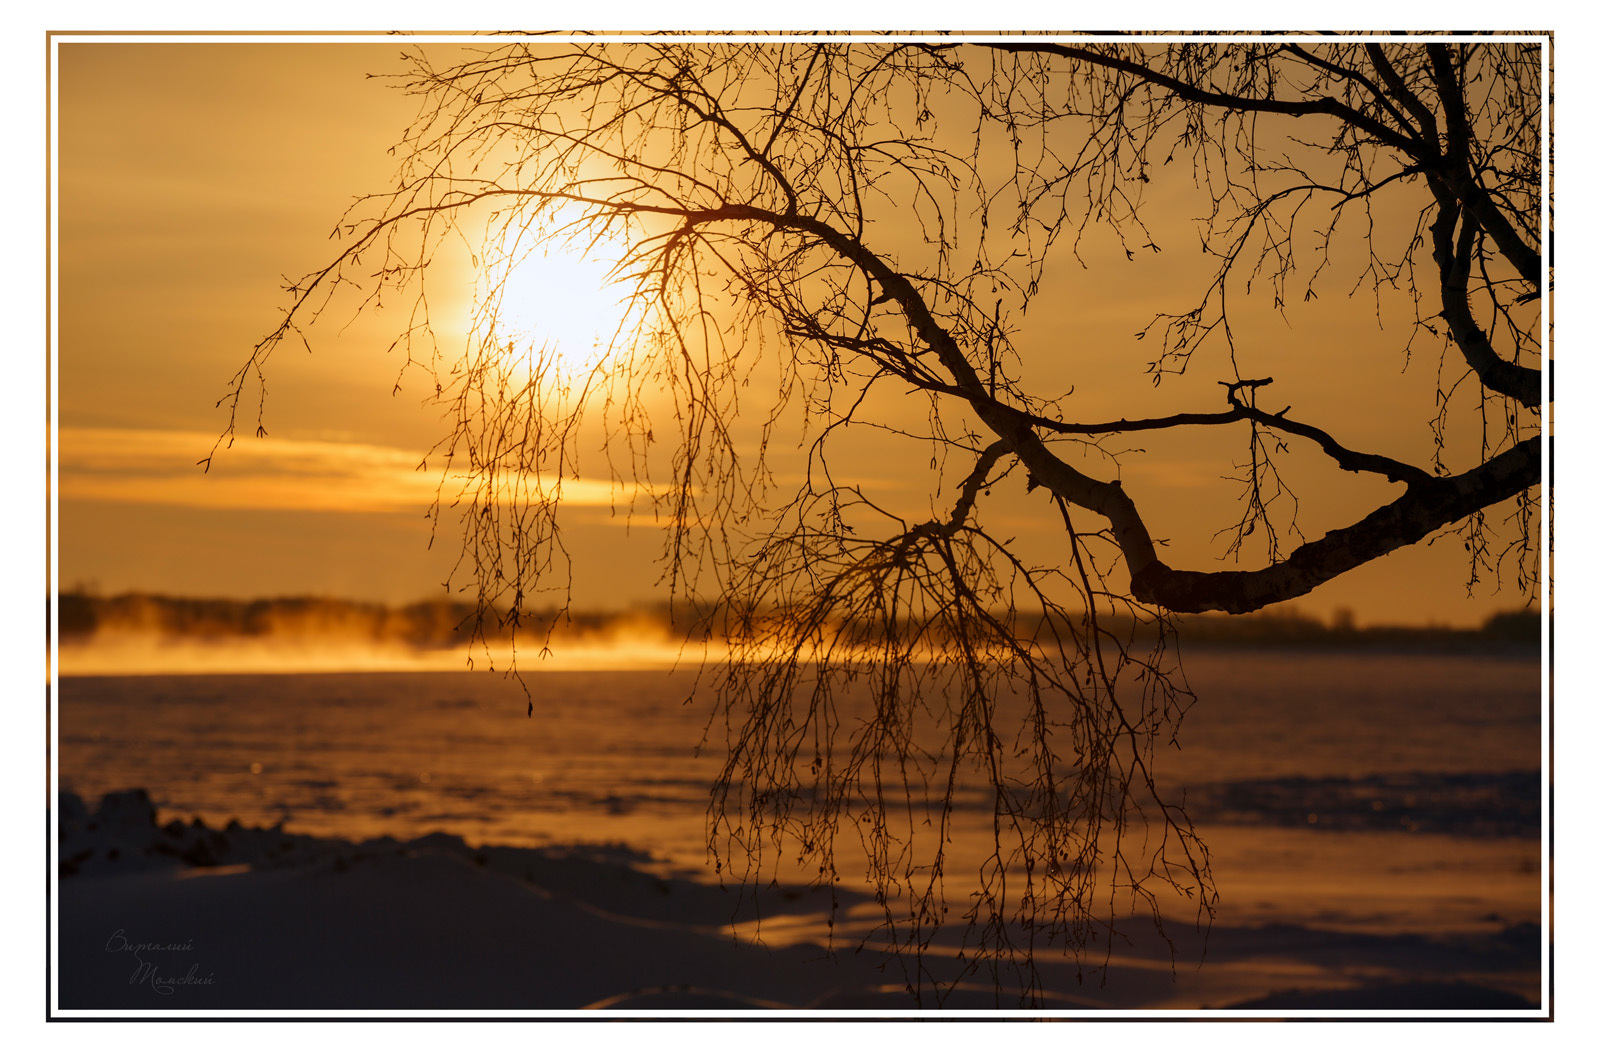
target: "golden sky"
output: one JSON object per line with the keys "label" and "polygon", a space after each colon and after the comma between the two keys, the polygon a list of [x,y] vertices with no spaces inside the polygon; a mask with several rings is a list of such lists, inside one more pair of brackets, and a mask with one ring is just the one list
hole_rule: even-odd
{"label": "golden sky", "polygon": [[[215,403],[233,372],[286,306],[282,285],[332,258],[331,229],[357,194],[384,189],[396,163],[386,152],[414,114],[414,103],[369,74],[401,71],[399,43],[80,43],[59,48],[60,584],[205,595],[322,594],[400,602],[437,596],[455,553],[449,536],[428,547],[427,510],[439,478],[415,469],[444,431],[419,382],[393,387],[402,361],[386,350],[402,318],[332,312],[318,328],[314,354],[286,344],[271,362],[266,439],[242,438],[204,475],[197,466],[226,422]],[[1171,220],[1165,253],[1130,262],[1102,237],[1085,240],[1083,270],[1063,255],[1029,314],[1021,344],[1042,387],[1077,388],[1071,410],[1082,420],[1224,408],[1213,369],[1151,389],[1144,368],[1151,350],[1133,338],[1156,311],[1184,306],[1201,273],[1190,247],[1194,196],[1181,179],[1152,184],[1152,214]],[[1409,318],[1398,311],[1379,328],[1369,296],[1330,295],[1292,308],[1289,319],[1247,309],[1240,343],[1241,373],[1276,377],[1269,403],[1331,430],[1345,445],[1427,464],[1437,355],[1423,354],[1401,371]],[[1122,476],[1156,535],[1173,538],[1174,566],[1222,568],[1213,535],[1236,517],[1237,485],[1221,482],[1245,445],[1239,433],[1195,429],[1120,444],[1149,451],[1126,459]],[[1352,608],[1359,622],[1475,622],[1520,600],[1485,586],[1469,600],[1459,540],[1447,538],[1375,561],[1295,603],[1304,612]],[[612,607],[661,597],[651,561],[659,535],[646,523],[628,524],[611,506],[629,498],[591,477],[567,492],[578,605]],[[1307,537],[1353,521],[1386,499],[1387,484],[1345,475],[1308,450],[1294,462]],[[919,475],[928,455],[876,436],[856,445],[853,469],[926,504],[933,476]],[[1060,541],[1046,505],[1006,494],[991,521],[1042,547]],[[442,278],[436,309],[446,331],[468,308],[467,277]],[[798,451],[778,466],[798,470]]]}

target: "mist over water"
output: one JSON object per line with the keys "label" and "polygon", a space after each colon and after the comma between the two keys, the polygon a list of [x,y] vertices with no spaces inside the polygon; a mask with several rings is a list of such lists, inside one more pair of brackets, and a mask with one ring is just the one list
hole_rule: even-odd
{"label": "mist over water", "polygon": [[[428,601],[401,607],[317,597],[244,600],[180,598],[133,593],[108,598],[73,591],[60,596],[59,671],[65,675],[129,675],[250,672],[332,672],[506,670],[514,664],[525,670],[649,669],[688,668],[729,657],[729,643],[688,614],[656,606],[617,611],[544,611],[525,614],[514,636],[505,614],[461,602]],[[1198,616],[1178,620],[1180,640],[1187,646],[1286,650],[1348,648],[1432,653],[1535,655],[1542,622],[1534,611],[1495,614],[1480,630],[1409,627],[1370,627],[1358,630],[1346,619],[1328,624],[1291,612],[1249,617]],[[1103,618],[1101,622],[1120,634],[1147,634],[1151,631]],[[1025,630],[1028,615],[1017,616]]]}
{"label": "mist over water", "polygon": [[[132,632],[99,633],[91,642],[64,642],[59,650],[62,675],[164,675],[250,673],[381,672],[453,672],[471,669],[491,671],[510,669],[513,648],[507,643],[491,647],[462,645],[448,648],[416,648],[401,642],[291,636],[281,638],[208,640]],[[670,668],[686,662],[697,662],[705,650],[641,631],[562,641],[545,654],[542,639],[517,648],[517,664],[524,669],[561,670]]]}
{"label": "mist over water", "polygon": [[429,671],[506,670],[515,662],[528,669],[663,668],[704,659],[706,647],[691,643],[665,612],[653,609],[618,612],[545,612],[528,619],[515,637],[493,611],[480,620],[474,605],[431,601],[399,608],[334,599],[193,600],[134,594],[105,599],[69,593],[61,598],[60,672],[65,675],[131,675],[213,673]]}

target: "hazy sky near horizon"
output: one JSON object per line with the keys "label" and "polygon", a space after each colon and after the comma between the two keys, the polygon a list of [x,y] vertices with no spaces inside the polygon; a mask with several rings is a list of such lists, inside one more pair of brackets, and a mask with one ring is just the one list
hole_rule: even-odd
{"label": "hazy sky near horizon", "polygon": [[[385,189],[397,162],[387,151],[414,116],[417,103],[372,74],[402,72],[401,43],[82,43],[60,46],[59,424],[61,585],[202,595],[324,594],[399,602],[439,596],[457,553],[453,536],[431,539],[425,513],[438,480],[416,469],[444,429],[415,373],[399,378],[401,358],[386,350],[402,319],[382,312],[355,319],[337,303],[315,332],[314,354],[286,343],[271,362],[266,439],[244,436],[203,475],[198,467],[227,420],[215,403],[253,345],[273,327],[287,301],[281,286],[331,259],[330,230],[357,195]],[[1026,323],[1040,350],[1077,389],[1080,420],[1223,408],[1212,369],[1150,391],[1143,367],[1152,355],[1133,336],[1157,310],[1189,305],[1205,280],[1189,245],[1193,202],[1182,178],[1153,185],[1153,212],[1172,219],[1167,253],[1130,262],[1089,240],[1085,268],[1057,267]],[[1407,318],[1376,325],[1369,294],[1296,305],[1286,323],[1259,311],[1240,341],[1245,376],[1255,355],[1277,382],[1272,402],[1330,430],[1349,446],[1427,463],[1437,356],[1423,352],[1402,372]],[[1123,477],[1158,535],[1173,537],[1178,566],[1215,567],[1225,545],[1211,536],[1237,516],[1234,464],[1245,446],[1241,435],[1197,429],[1137,443],[1148,455],[1126,459]],[[1448,537],[1376,561],[1295,602],[1305,612],[1352,608],[1359,622],[1474,622],[1521,600],[1488,584],[1469,600],[1460,540]],[[663,598],[654,564],[659,532],[613,511],[614,495],[597,481],[572,490],[567,526],[578,606],[617,606]],[[1350,478],[1303,449],[1294,463],[1308,538],[1353,521],[1384,500],[1385,484]],[[863,474],[904,475],[908,493],[932,492],[915,456],[865,444],[858,467]],[[1060,533],[1045,508],[1014,496],[995,519],[1046,546]],[[437,308],[445,330],[469,307],[470,276],[442,277]]]}

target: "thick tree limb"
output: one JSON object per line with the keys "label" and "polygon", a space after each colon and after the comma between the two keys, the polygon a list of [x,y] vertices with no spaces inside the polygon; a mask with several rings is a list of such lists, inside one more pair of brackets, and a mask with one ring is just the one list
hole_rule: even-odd
{"label": "thick tree limb", "polygon": [[1303,595],[1319,585],[1358,566],[1426,538],[1430,533],[1540,483],[1540,437],[1530,437],[1475,469],[1458,476],[1409,485],[1405,494],[1346,528],[1332,530],[1321,539],[1303,545],[1281,563],[1255,571],[1200,572],[1173,570],[1157,559],[1142,567],[1132,567],[1132,591],[1136,598],[1182,612],[1222,611],[1244,613]]}
{"label": "thick tree limb", "polygon": [[1370,43],[1365,46],[1368,56],[1384,85],[1400,102],[1415,119],[1420,130],[1420,138],[1429,144],[1434,152],[1439,152],[1436,117],[1410,89],[1383,51],[1382,44]]}
{"label": "thick tree limb", "polygon": [[[859,269],[903,314],[912,332],[927,348],[911,358],[874,346],[881,364],[914,383],[964,400],[997,438],[963,486],[954,514],[957,524],[966,519],[981,483],[1003,451],[1015,455],[1034,481],[1063,500],[1104,517],[1130,571],[1134,597],[1178,611],[1248,611],[1298,596],[1345,571],[1419,540],[1446,525],[1539,483],[1539,439],[1529,439],[1461,476],[1441,480],[1391,458],[1348,450],[1321,429],[1245,404],[1230,390],[1228,411],[1087,424],[1054,421],[1001,403],[953,335],[942,326],[913,278],[867,249],[859,235],[794,209],[794,190],[778,179],[786,203],[777,210],[731,203],[709,208],[592,198],[571,192],[540,195],[632,213],[676,216],[684,233],[704,223],[745,222],[813,237]],[[1253,571],[1202,572],[1175,570],[1159,560],[1148,528],[1120,482],[1095,479],[1070,465],[1043,441],[1048,434],[1107,434],[1242,420],[1312,439],[1345,470],[1376,473],[1407,486],[1404,494],[1353,524],[1300,547],[1283,562]],[[1441,153],[1436,127],[1421,118],[1427,111],[1413,95],[1398,100],[1418,121],[1412,125],[1393,104],[1386,111],[1405,127],[1402,132],[1336,99],[1280,100],[1228,95],[1195,86],[1120,57],[1064,44],[995,45],[1001,50],[1038,52],[1085,62],[1140,78],[1189,102],[1250,112],[1332,116],[1417,159],[1441,203],[1433,252],[1441,274],[1445,317],[1468,362],[1488,387],[1530,406],[1539,406],[1540,372],[1501,359],[1471,316],[1464,256],[1481,230],[1500,243],[1492,227],[1498,213],[1459,160],[1459,115],[1446,114],[1451,145]],[[446,208],[519,191],[492,187],[425,207]],[[423,209],[414,209],[391,218],[359,241],[366,244],[382,229]],[[1506,254],[1520,270],[1513,231]],[[741,137],[738,144],[758,162],[760,152]],[[1393,70],[1375,62],[1379,79],[1390,80]],[[1438,65],[1439,76],[1453,76],[1449,62]]]}
{"label": "thick tree limb", "polygon": [[1481,226],[1522,278],[1537,288],[1542,288],[1544,282],[1542,260],[1539,252],[1526,244],[1480,184],[1463,170],[1446,169],[1437,173],[1450,192]]}
{"label": "thick tree limb", "polygon": [[[1347,451],[1319,429],[1238,404],[1226,414],[1189,414],[1145,422],[1148,427],[1249,419],[1315,439],[1346,469],[1374,471],[1408,483],[1406,494],[1354,524],[1301,547],[1284,562],[1255,571],[1197,572],[1172,570],[1158,559],[1148,528],[1119,481],[1098,481],[1067,464],[1045,445],[1034,428],[1039,425],[1056,430],[1137,430],[1141,422],[1074,427],[1019,412],[990,398],[982,379],[910,281],[856,239],[815,218],[737,204],[706,210],[609,202],[621,210],[679,216],[687,225],[744,220],[811,234],[859,267],[902,309],[913,331],[924,340],[953,378],[950,392],[963,398],[1040,484],[1069,502],[1105,517],[1130,570],[1135,598],[1181,612],[1216,610],[1241,613],[1296,597],[1350,569],[1419,540],[1443,526],[1539,483],[1538,440],[1528,439],[1469,473],[1443,480],[1420,479],[1418,470],[1386,458]],[[1536,393],[1538,373],[1494,358],[1504,366],[1532,374]],[[1454,268],[1454,247],[1445,233],[1446,254]]]}
{"label": "thick tree limb", "polygon": [[[730,205],[691,217],[690,223],[743,218],[812,234],[861,268],[900,306],[912,330],[927,343],[954,380],[954,388],[1028,470],[1035,482],[1065,500],[1106,518],[1131,574],[1133,597],[1185,614],[1213,610],[1242,614],[1300,596],[1346,571],[1425,538],[1434,531],[1540,483],[1540,438],[1529,438],[1467,473],[1443,479],[1420,478],[1416,470],[1393,461],[1387,466],[1408,482],[1406,493],[1356,523],[1300,547],[1286,561],[1253,571],[1198,572],[1173,570],[1157,558],[1150,531],[1119,481],[1099,481],[1073,468],[1048,448],[1026,417],[989,398],[985,385],[954,339],[940,324],[912,282],[851,236],[810,217],[785,215],[747,205]],[[1230,391],[1236,410],[1256,411],[1241,405]],[[1319,430],[1286,422],[1309,433]]]}
{"label": "thick tree limb", "polygon": [[1447,199],[1441,199],[1439,215],[1432,227],[1434,246],[1433,255],[1440,274],[1442,314],[1463,357],[1487,388],[1515,399],[1528,408],[1536,408],[1543,402],[1540,370],[1508,362],[1495,351],[1488,337],[1473,317],[1468,284],[1473,240],[1480,230],[1471,215],[1462,218],[1459,233],[1455,233],[1456,221],[1463,210]]}
{"label": "thick tree limb", "polygon": [[1455,52],[1445,44],[1427,45],[1433,76],[1445,112],[1447,141],[1438,174],[1452,194],[1495,243],[1525,280],[1537,287],[1543,284],[1540,254],[1525,242],[1471,173],[1469,147],[1472,137],[1472,128],[1454,59]]}

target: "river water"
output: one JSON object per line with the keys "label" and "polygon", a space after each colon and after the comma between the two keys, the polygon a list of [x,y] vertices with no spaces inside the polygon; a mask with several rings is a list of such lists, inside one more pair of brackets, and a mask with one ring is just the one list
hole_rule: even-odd
{"label": "river water", "polygon": [[[144,786],[167,818],[192,816],[351,838],[389,834],[403,839],[442,829],[474,843],[520,845],[617,843],[651,856],[662,868],[705,868],[708,792],[724,757],[722,739],[705,733],[710,710],[687,673],[637,670],[529,672],[534,715],[519,684],[488,672],[394,672],[62,677],[59,692],[59,771],[62,787],[92,801],[104,792]],[[1204,650],[1185,655],[1185,671],[1198,698],[1159,766],[1169,794],[1183,793],[1211,852],[1220,895],[1218,920],[1228,924],[1296,923],[1394,932],[1462,931],[1537,920],[1540,914],[1541,730],[1539,661],[1527,656]]]}

